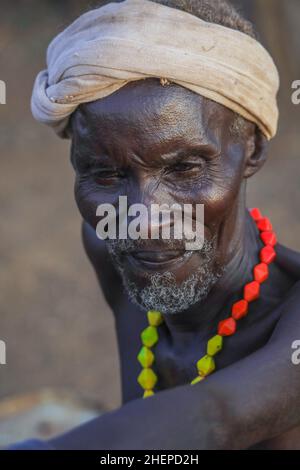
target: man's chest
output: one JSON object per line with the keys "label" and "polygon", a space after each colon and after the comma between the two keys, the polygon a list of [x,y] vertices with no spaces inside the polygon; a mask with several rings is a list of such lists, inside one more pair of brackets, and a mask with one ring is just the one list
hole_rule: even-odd
{"label": "man's chest", "polygon": [[[197,375],[197,363],[207,352],[207,343],[210,338],[217,333],[217,325],[212,324],[202,333],[190,337],[185,342],[178,345],[168,332],[165,326],[161,325],[157,328],[158,340],[151,349],[154,356],[152,368],[157,376],[157,380],[154,391],[158,392],[162,390],[190,383]],[[123,403],[143,396],[143,390],[137,380],[142,368],[137,357],[142,347],[141,333],[148,325],[146,312],[137,307],[130,302],[124,301],[118,311],[114,312],[120,362],[121,382]],[[266,344],[271,334],[277,319],[270,314],[256,322],[251,322],[240,328],[236,335],[224,339],[223,348],[215,357],[216,372],[242,359]]]}

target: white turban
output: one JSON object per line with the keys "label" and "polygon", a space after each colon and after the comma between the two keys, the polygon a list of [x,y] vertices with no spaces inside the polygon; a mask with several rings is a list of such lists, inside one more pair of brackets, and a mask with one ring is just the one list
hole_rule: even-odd
{"label": "white turban", "polygon": [[40,72],[35,81],[31,103],[32,113],[38,121],[48,124],[62,137],[67,137],[65,131],[70,116],[80,104],[106,97],[132,81],[153,77],[166,79],[225,106],[256,124],[269,140],[276,134],[278,118],[277,96],[279,81],[277,69],[270,55],[259,42],[244,33],[215,24],[206,22],[188,13],[147,0],[126,0],[120,3],[111,3],[83,14],[52,41],[47,49],[47,69]]}

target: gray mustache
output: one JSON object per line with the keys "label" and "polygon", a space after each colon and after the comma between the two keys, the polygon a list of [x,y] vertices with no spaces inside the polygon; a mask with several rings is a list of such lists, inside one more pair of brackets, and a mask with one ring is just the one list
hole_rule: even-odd
{"label": "gray mustache", "polygon": [[[153,250],[157,249],[162,250],[187,251],[185,245],[185,238],[179,240],[173,239],[165,240],[147,240],[143,239],[131,240],[133,239],[107,239],[106,241],[109,251],[112,251],[116,254],[124,255],[129,254],[135,251],[142,250]],[[204,240],[202,248],[198,251],[203,254],[208,254],[212,252],[213,246],[213,241]]]}

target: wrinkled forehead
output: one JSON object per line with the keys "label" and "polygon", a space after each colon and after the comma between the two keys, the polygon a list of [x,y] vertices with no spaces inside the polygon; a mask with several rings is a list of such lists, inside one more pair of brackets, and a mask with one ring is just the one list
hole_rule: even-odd
{"label": "wrinkled forehead", "polygon": [[82,104],[72,116],[72,127],[73,135],[76,139],[89,144],[105,143],[105,141],[123,143],[133,141],[141,146],[152,145],[154,140],[162,143],[168,141],[178,142],[186,141],[190,143],[202,141],[204,144],[217,143],[222,136],[228,135],[236,115],[229,109],[176,84],[162,86],[159,79],[151,78],[132,82],[107,97],[88,103]]}

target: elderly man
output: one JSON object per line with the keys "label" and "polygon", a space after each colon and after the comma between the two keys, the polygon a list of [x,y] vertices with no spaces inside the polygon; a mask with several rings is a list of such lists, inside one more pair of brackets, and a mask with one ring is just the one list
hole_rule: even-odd
{"label": "elderly man", "polygon": [[[225,1],[190,0],[127,0],[102,6],[85,14],[54,39],[48,50],[47,69],[37,76],[32,98],[32,111],[37,120],[50,125],[62,137],[72,138],[71,159],[76,174],[75,197],[83,219],[83,238],[86,251],[94,267],[106,299],[114,314],[121,365],[122,387],[122,407],[47,443],[53,449],[127,449],[290,448],[300,448],[300,372],[291,360],[291,346],[300,331],[297,309],[300,299],[300,259],[298,254],[278,244],[270,221],[257,210],[246,210],[246,181],[264,165],[268,140],[275,136],[278,116],[276,100],[279,82],[276,68],[270,56],[257,40],[252,26]],[[204,245],[198,250],[186,250],[183,241],[173,239],[101,240],[96,236],[98,206],[105,202],[117,207],[119,197],[127,195],[128,204],[204,204]],[[41,442],[27,445],[43,447]]]}

